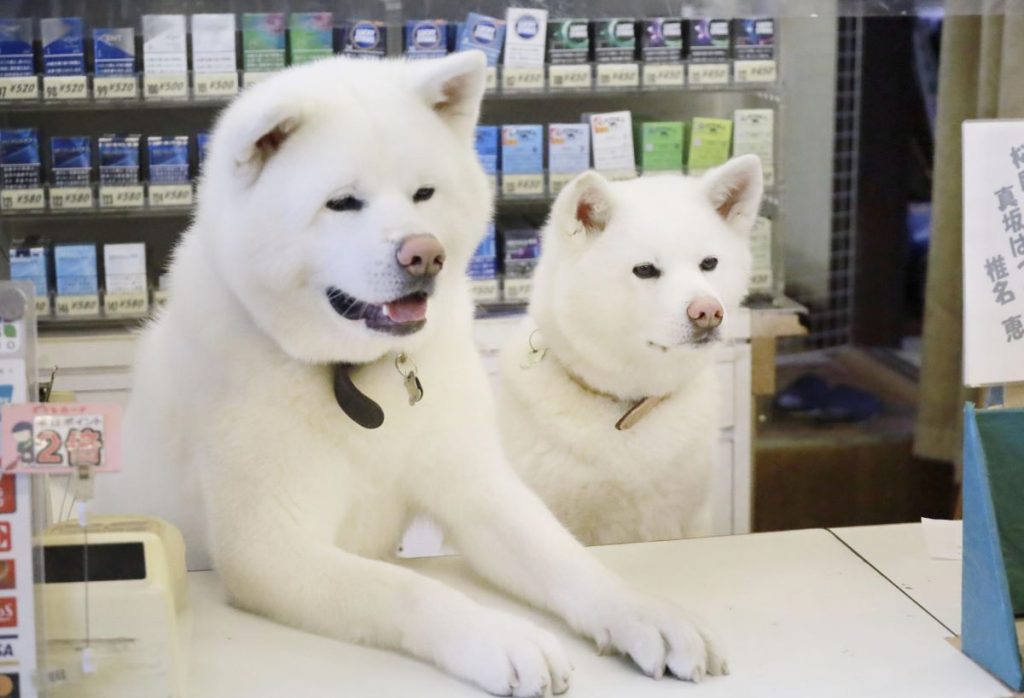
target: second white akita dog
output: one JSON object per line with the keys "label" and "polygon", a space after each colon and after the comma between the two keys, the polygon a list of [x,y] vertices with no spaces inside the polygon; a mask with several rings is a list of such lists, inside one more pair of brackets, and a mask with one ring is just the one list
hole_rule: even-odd
{"label": "second white akita dog", "polygon": [[757,157],[743,155],[698,178],[672,174],[611,184],[595,172],[585,173],[566,186],[557,199],[542,235],[542,255],[535,273],[528,319],[501,354],[501,422],[507,453],[526,480],[579,539],[590,544],[674,539],[708,534],[710,526],[709,485],[718,432],[718,392],[713,352],[724,323],[745,296],[751,265],[748,240],[762,197],[762,171]]}
{"label": "second white akita dog", "polygon": [[[202,173],[196,216],[174,256],[169,303],[141,339],[127,430],[126,460],[145,476],[156,505],[195,470],[201,480],[211,555],[233,603],[291,625],[339,639],[398,649],[435,664],[498,695],[534,696],[567,690],[571,666],[557,638],[513,616],[486,608],[441,583],[392,563],[398,541],[414,514],[435,518],[475,570],[495,584],[564,618],[573,630],[630,656],[646,674],[694,680],[724,670],[724,660],[693,623],[671,604],[631,591],[584,550],[510,468],[502,451],[493,400],[472,336],[473,310],[465,269],[491,212],[489,190],[472,145],[485,83],[485,60],[479,52],[466,52],[441,60],[412,63],[332,59],[289,70],[247,89],[217,120]],[[194,562],[202,558],[202,535],[185,530]]]}

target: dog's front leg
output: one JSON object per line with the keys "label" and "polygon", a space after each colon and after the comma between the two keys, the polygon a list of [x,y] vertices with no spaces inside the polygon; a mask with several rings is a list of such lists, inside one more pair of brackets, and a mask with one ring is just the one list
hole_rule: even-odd
{"label": "dog's front leg", "polygon": [[460,487],[432,492],[431,501],[422,502],[442,524],[450,538],[477,571],[498,586],[564,618],[572,628],[595,641],[601,651],[611,647],[628,656],[647,674],[658,679],[667,670],[677,678],[698,681],[706,674],[728,673],[724,657],[712,639],[671,603],[634,592],[579,544],[529,488],[505,464],[461,475]]}

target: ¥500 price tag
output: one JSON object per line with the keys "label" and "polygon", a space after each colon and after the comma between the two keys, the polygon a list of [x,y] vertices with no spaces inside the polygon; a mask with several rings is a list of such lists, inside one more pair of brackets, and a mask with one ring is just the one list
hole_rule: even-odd
{"label": "\u00a5500 price tag", "polygon": [[157,74],[147,73],[144,77],[144,95],[146,99],[183,98],[188,97],[188,79],[186,74]]}
{"label": "\u00a5500 price tag", "polygon": [[79,472],[84,469],[91,473],[120,471],[121,462],[121,409],[115,405],[97,405],[70,403],[25,403],[3,405],[0,415],[2,422],[2,450],[3,468],[5,472],[62,474]]}
{"label": "\u00a5500 price tag", "polygon": [[194,90],[195,96],[200,98],[229,97],[236,95],[239,90],[238,73],[209,74],[199,73],[194,75]]}

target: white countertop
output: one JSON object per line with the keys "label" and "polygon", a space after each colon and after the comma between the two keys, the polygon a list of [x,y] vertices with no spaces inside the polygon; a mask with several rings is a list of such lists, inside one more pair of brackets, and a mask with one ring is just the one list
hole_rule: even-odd
{"label": "white countertop", "polygon": [[[597,656],[592,645],[572,635],[557,621],[525,607],[476,581],[457,557],[404,561],[405,565],[456,586],[482,602],[515,612],[557,632],[576,667],[568,697],[647,696],[754,697],[926,696],[930,698],[998,698],[1011,692],[948,644],[949,630],[827,530],[813,530],[594,548],[595,555],[638,588],[665,596],[696,610],[713,624],[728,648],[731,676],[708,679],[697,687],[668,679],[656,682],[638,673],[622,659]],[[349,645],[296,631],[227,607],[215,573],[190,573],[190,589],[195,618],[192,666],[192,694],[198,698],[233,696],[252,698],[361,696],[476,697],[486,695],[421,662],[387,652]],[[844,540],[871,538],[848,528],[840,532]],[[936,586],[934,600],[941,606],[949,589]],[[892,569],[897,569],[901,553],[894,549]],[[902,532],[908,542],[914,529]]]}

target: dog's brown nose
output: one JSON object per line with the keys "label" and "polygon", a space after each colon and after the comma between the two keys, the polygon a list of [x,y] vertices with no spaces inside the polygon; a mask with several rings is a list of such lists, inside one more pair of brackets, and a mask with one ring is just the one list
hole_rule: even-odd
{"label": "dog's brown nose", "polygon": [[708,330],[718,327],[722,322],[724,315],[724,310],[721,304],[715,299],[711,297],[705,296],[694,299],[687,308],[687,314],[691,322],[698,328]]}
{"label": "dog's brown nose", "polygon": [[409,236],[402,240],[396,254],[398,263],[411,275],[417,277],[431,277],[437,275],[442,269],[445,259],[444,249],[439,240],[431,234],[418,234]]}

